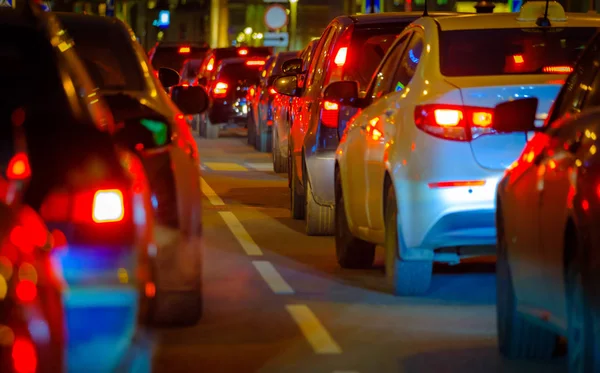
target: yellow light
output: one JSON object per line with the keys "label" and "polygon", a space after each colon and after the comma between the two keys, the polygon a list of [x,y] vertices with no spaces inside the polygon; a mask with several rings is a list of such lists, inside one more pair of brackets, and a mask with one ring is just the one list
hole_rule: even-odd
{"label": "yellow light", "polygon": [[126,269],[122,268],[121,267],[118,271],[118,277],[119,281],[123,284],[127,284],[129,281],[128,273]]}
{"label": "yellow light", "polygon": [[472,118],[473,124],[479,126],[485,127],[486,126],[490,126],[492,123],[492,114],[487,112],[474,112]]}
{"label": "yellow light", "polygon": [[455,126],[459,124],[462,119],[462,112],[458,110],[446,109],[436,109],[434,112],[435,119],[437,124],[441,126]]}
{"label": "yellow light", "polygon": [[590,148],[590,152],[593,156],[596,153],[597,149],[595,145],[592,145]]}
{"label": "yellow light", "polygon": [[244,30],[244,33],[247,35],[251,35],[253,31],[254,30],[250,27],[246,27]]}
{"label": "yellow light", "polygon": [[6,299],[5,298],[6,296],[8,291],[8,287],[6,279],[0,273],[0,300]]}

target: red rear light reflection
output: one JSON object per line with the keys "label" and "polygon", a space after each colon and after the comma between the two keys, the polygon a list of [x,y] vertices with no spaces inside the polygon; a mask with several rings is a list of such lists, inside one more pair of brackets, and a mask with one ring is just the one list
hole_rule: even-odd
{"label": "red rear light reflection", "polygon": [[190,47],[180,47],[179,49],[179,53],[182,54],[186,54],[190,53],[191,50]]}
{"label": "red rear light reflection", "polygon": [[37,369],[37,355],[35,347],[32,342],[26,339],[22,338],[17,338],[14,343],[12,349],[12,355],[14,370],[18,373],[35,373]]}
{"label": "red rear light reflection", "polygon": [[249,66],[264,66],[266,63],[266,61],[262,60],[248,60],[250,61],[246,61],[246,65]]}
{"label": "red rear light reflection", "polygon": [[324,101],[321,112],[321,121],[324,126],[331,128],[337,128],[338,124],[339,114],[339,106],[337,103],[329,101]]}
{"label": "red rear light reflection", "polygon": [[248,55],[248,49],[242,48],[238,50],[238,54],[242,56]]}
{"label": "red rear light reflection", "polygon": [[16,294],[19,300],[25,303],[33,301],[37,295],[37,288],[35,283],[29,280],[24,279],[20,280],[16,287]]}
{"label": "red rear light reflection", "polygon": [[439,188],[462,187],[484,186],[486,182],[485,180],[476,180],[474,181],[451,181],[432,183],[427,184],[431,188]]}
{"label": "red rear light reflection", "polygon": [[573,67],[569,66],[547,66],[543,68],[543,72],[545,73],[564,74],[569,74],[573,71]]}

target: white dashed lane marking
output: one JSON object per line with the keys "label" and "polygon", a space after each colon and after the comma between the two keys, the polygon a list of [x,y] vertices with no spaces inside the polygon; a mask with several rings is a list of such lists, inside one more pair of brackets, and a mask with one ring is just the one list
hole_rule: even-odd
{"label": "white dashed lane marking", "polygon": [[313,349],[316,354],[341,354],[342,351],[339,345],[338,345],[308,306],[304,305],[286,305],[286,308]]}
{"label": "white dashed lane marking", "polygon": [[262,277],[272,290],[276,294],[292,294],[295,292],[292,288],[283,278],[276,269],[270,262],[266,261],[253,261],[253,264],[256,268]]}
{"label": "white dashed lane marking", "polygon": [[201,189],[203,193],[208,199],[211,204],[216,206],[220,206],[225,205],[223,201],[216,193],[208,184],[204,179],[205,178],[201,178]]}
{"label": "white dashed lane marking", "polygon": [[244,250],[245,250],[246,254],[252,256],[262,256],[263,254],[260,248],[254,241],[246,230],[241,223],[233,213],[228,211],[220,211],[219,213]]}

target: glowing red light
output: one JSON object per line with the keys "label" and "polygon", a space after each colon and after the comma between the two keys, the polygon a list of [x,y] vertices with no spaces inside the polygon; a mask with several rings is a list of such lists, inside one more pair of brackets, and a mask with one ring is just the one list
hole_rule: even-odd
{"label": "glowing red light", "polygon": [[14,180],[22,180],[27,178],[31,175],[31,171],[29,163],[28,156],[24,153],[16,153],[10,161],[7,170],[7,178]]}
{"label": "glowing red light", "polygon": [[589,203],[587,200],[583,200],[582,202],[582,206],[583,210],[587,212],[589,209],[590,208]]}
{"label": "glowing red light", "polygon": [[21,302],[31,302],[36,298],[37,294],[37,287],[32,281],[28,280],[20,280],[16,287],[16,294],[18,298]]}
{"label": "glowing red light", "polygon": [[546,73],[565,74],[569,74],[573,71],[573,67],[569,66],[548,66],[543,68],[543,72]]}
{"label": "glowing red light", "polygon": [[191,50],[190,47],[180,47],[179,49],[179,53],[182,54],[186,54],[190,53]]}
{"label": "glowing red light", "polygon": [[35,373],[37,368],[37,354],[34,346],[31,341],[27,340],[23,338],[17,338],[13,344],[12,353],[13,362],[14,370],[18,373]]}
{"label": "glowing red light", "polygon": [[347,55],[347,47],[343,47],[339,49],[335,57],[334,62],[337,66],[342,66],[345,64]]}
{"label": "glowing red light", "polygon": [[270,94],[273,95],[277,93],[277,92],[274,88],[270,88],[269,91]]}
{"label": "glowing red light", "polygon": [[248,55],[248,49],[242,48],[238,50],[238,54],[242,56]]}

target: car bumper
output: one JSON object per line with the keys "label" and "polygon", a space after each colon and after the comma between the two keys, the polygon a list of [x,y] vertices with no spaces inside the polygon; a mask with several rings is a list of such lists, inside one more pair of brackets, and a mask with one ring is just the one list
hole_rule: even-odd
{"label": "car bumper", "polygon": [[212,124],[216,124],[233,122],[243,124],[247,123],[248,116],[250,109],[249,103],[244,100],[214,100],[209,113],[209,118]]}
{"label": "car bumper", "polygon": [[497,185],[503,174],[499,172],[485,178],[486,183],[482,186],[430,187],[428,182],[417,180],[395,180],[396,190],[400,212],[399,221],[405,246],[409,248],[413,247],[433,250],[441,248],[469,246],[480,246],[495,245],[496,241],[495,212],[495,197]]}
{"label": "car bumper", "polygon": [[306,158],[307,177],[308,177],[312,191],[314,200],[320,205],[329,206],[333,206],[335,202],[334,181],[335,159],[335,151],[329,150],[322,150],[314,153]]}

